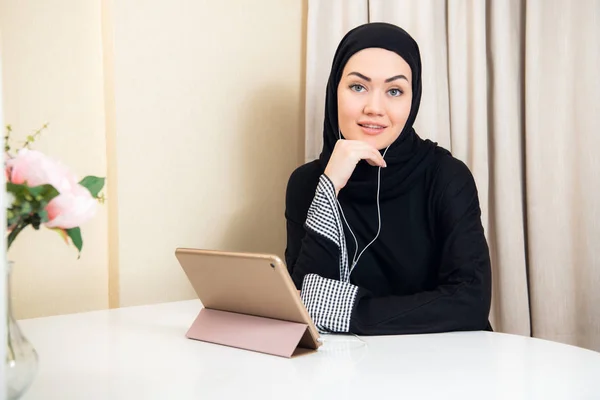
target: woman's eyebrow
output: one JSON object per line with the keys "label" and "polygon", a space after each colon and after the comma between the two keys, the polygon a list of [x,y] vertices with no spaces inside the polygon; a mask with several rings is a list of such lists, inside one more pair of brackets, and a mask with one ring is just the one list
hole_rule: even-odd
{"label": "woman's eyebrow", "polygon": [[384,81],[387,83],[391,82],[395,80],[402,79],[406,80],[408,83],[408,81],[407,77],[401,74],[400,74],[387,79]]}
{"label": "woman's eyebrow", "polygon": [[[387,83],[391,82],[395,80],[402,79],[406,80],[408,83],[408,81],[407,77],[401,74],[385,79],[385,83]],[[358,72],[353,71],[348,74],[348,76],[353,75],[357,76],[362,79],[368,82],[371,82],[371,78],[368,77]]]}

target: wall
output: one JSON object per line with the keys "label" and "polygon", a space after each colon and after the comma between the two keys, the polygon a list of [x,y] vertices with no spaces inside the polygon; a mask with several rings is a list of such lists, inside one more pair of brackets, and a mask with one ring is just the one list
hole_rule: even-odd
{"label": "wall", "polygon": [[[49,128],[34,147],[60,160],[80,176],[91,174],[103,176],[106,171],[106,152],[103,97],[103,81],[100,9],[95,2],[74,0],[57,0],[50,2],[27,0],[0,0],[0,26],[2,31],[4,99],[5,121],[13,126],[15,133],[12,143],[20,145],[25,136],[49,121]],[[13,306],[17,317],[23,318],[107,308],[107,208],[101,207],[97,216],[82,228],[84,246],[81,259],[77,260],[77,252],[74,247],[67,247],[56,233],[44,229],[36,232],[32,229],[23,230],[7,256],[16,262],[13,274]]]}
{"label": "wall", "polygon": [[120,305],[134,305],[195,297],[174,256],[175,247],[190,247],[273,252],[282,256],[285,247],[284,200],[285,186],[290,173],[303,160],[303,2],[272,0],[249,3],[243,0],[213,1],[176,0],[168,2],[156,0],[144,2],[144,8],[136,2],[114,2],[114,60],[118,181],[118,212]]}
{"label": "wall", "polygon": [[251,9],[244,0],[212,1],[192,0],[129,2],[60,0],[51,2],[0,0],[0,26],[3,33],[6,120],[24,135],[49,120],[50,128],[36,147],[62,160],[78,173],[108,176],[107,202],[93,221],[83,228],[85,246],[81,259],[52,232],[29,230],[19,238],[9,257],[17,261],[14,283],[15,311],[20,318],[185,299],[196,297],[173,256],[176,246],[271,252],[282,256],[285,247],[284,194],[288,174],[303,161],[304,45],[306,13],[306,0],[254,2]]}

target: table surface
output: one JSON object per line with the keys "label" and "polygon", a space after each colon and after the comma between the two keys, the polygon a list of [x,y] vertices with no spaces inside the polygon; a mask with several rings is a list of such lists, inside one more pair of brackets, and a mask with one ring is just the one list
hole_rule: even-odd
{"label": "table surface", "polygon": [[24,320],[18,322],[39,353],[40,366],[34,383],[23,400],[44,399],[270,399],[468,399],[600,399],[600,353],[572,346],[520,336],[487,332],[466,332],[420,335],[365,337],[325,335],[323,345],[317,353],[289,359],[187,339],[185,333],[202,306],[196,300]]}

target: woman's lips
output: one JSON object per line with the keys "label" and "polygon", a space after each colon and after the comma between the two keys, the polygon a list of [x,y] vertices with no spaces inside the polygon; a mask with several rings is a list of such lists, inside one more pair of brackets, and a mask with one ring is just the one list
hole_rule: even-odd
{"label": "woman's lips", "polygon": [[373,123],[358,123],[364,133],[368,135],[376,135],[380,134],[385,130],[386,126],[384,125]]}

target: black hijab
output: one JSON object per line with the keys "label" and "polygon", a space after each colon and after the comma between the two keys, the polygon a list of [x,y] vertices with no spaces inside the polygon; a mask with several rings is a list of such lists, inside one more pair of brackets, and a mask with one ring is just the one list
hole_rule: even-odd
{"label": "black hijab", "polygon": [[[421,81],[421,65],[420,52],[416,41],[404,30],[394,25],[386,23],[369,23],[357,27],[348,32],[341,41],[336,51],[326,89],[326,98],[323,139],[323,146],[320,158],[323,170],[327,164],[337,141],[339,132],[337,103],[337,90],[345,65],[352,55],[366,48],[382,48],[396,53],[408,63],[412,71],[412,100],[410,113],[404,128],[395,142],[391,144],[385,156],[387,167],[382,169],[381,178],[380,199],[395,197],[409,189],[433,161],[436,144],[428,140],[422,140],[412,127],[418,112],[422,90]],[[375,201],[375,195],[377,188],[377,167],[373,167],[363,160],[357,166],[352,176],[345,187],[340,193],[340,199],[345,198],[369,200]]]}

